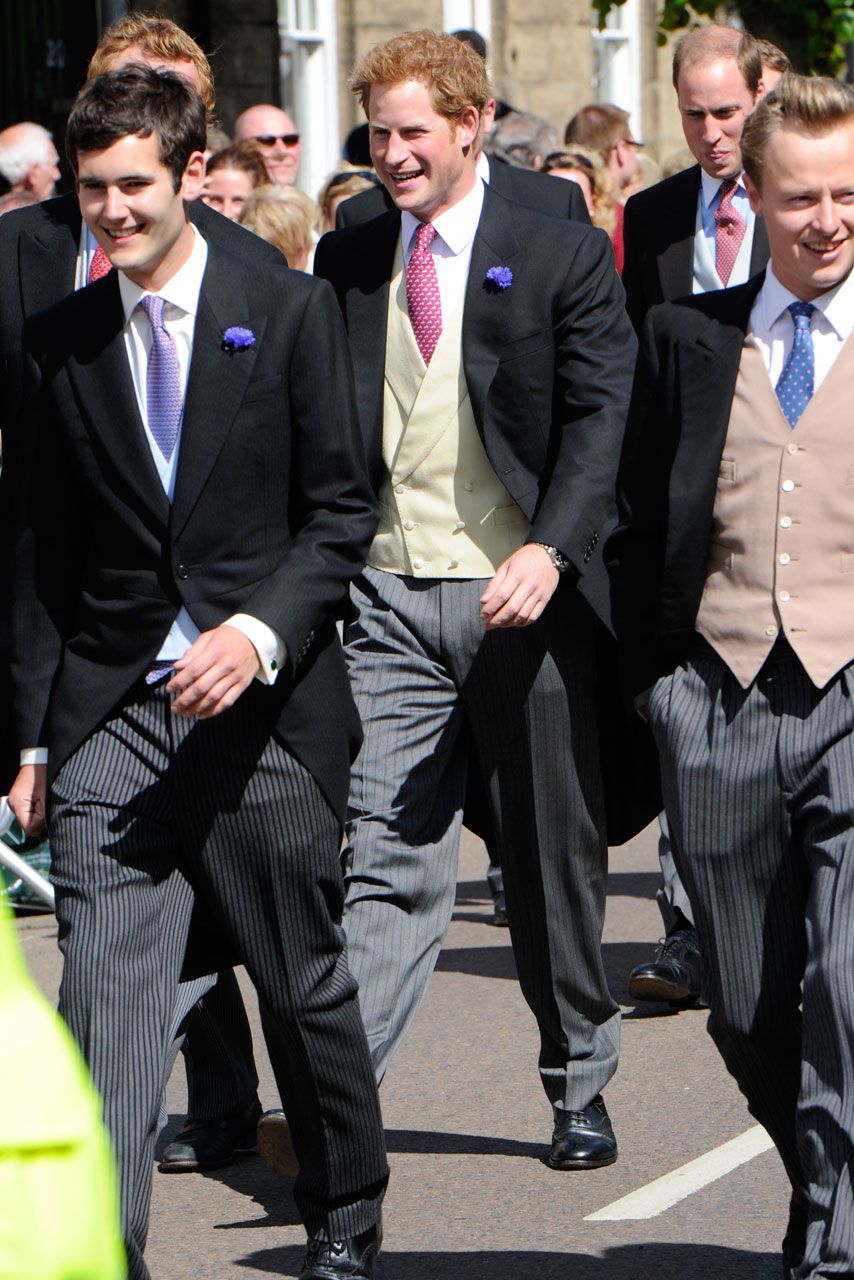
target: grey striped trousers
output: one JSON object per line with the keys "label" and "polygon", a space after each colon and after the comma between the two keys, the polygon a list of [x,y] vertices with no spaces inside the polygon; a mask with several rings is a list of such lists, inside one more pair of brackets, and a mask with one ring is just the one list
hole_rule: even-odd
{"label": "grey striped trousers", "polygon": [[[228,944],[238,950],[258,991],[272,1064],[301,1165],[293,1193],[310,1235],[351,1236],[376,1222],[387,1173],[378,1100],[352,978],[347,969],[339,914],[343,904],[338,823],[311,775],[270,736],[264,691],[251,685],[233,709],[210,721],[187,721],[172,714],[169,693],[162,686],[136,690],[119,713],[86,741],[59,771],[53,785],[50,821],[60,945],[64,955],[59,1007],[83,1051],[104,1104],[118,1160],[124,1228],[131,1280],[148,1277],[144,1259],[155,1130],[175,1021],[176,997],[194,894],[200,893]],[[186,984],[177,1015],[200,995],[199,985]]]}
{"label": "grey striped trousers", "polygon": [[800,1277],[854,1276],[854,798],[854,669],[845,668],[822,690],[816,689],[789,648],[780,645],[746,692],[721,661],[711,657],[694,658],[655,685],[650,704],[651,721],[660,752],[667,814],[674,830],[676,858],[696,913],[710,1013],[709,1031],[748,1102],[749,1110],[771,1133],[794,1186],[808,1194],[811,1206],[806,1255]]}
{"label": "grey striped trousers", "polygon": [[607,861],[595,715],[591,616],[569,583],[553,598],[541,619],[530,627],[483,632],[478,603],[485,581],[421,580],[368,569],[351,589],[357,615],[345,632],[345,654],[366,737],[353,769],[345,869],[347,946],[377,1075],[380,1079],[422,1000],[453,910],[459,840],[469,749],[477,754],[488,790],[504,877],[512,942],[522,991],[540,1026],[540,1079],[555,1108],[581,1109],[601,1090],[616,1069],[620,1014],[608,991],[601,956]]}

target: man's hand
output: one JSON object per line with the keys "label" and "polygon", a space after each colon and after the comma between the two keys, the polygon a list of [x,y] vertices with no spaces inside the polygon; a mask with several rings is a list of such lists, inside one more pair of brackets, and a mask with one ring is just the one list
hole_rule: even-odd
{"label": "man's hand", "polygon": [[46,766],[42,764],[22,766],[9,792],[8,802],[20,826],[27,835],[35,836],[41,833],[45,826]]}
{"label": "man's hand", "polygon": [[508,558],[497,570],[481,598],[481,616],[487,630],[513,626],[527,626],[539,618],[558,585],[560,574],[554,566],[548,553],[544,548],[535,544],[525,544]]}
{"label": "man's hand", "polygon": [[249,639],[235,627],[223,624],[213,630],[204,632],[174,665],[175,673],[166,687],[175,695],[172,706],[173,712],[186,717],[211,718],[232,706],[249,685],[260,669],[258,654]]}

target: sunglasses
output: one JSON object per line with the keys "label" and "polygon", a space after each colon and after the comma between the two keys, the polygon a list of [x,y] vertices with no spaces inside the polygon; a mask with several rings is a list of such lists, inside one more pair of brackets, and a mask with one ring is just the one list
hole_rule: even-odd
{"label": "sunglasses", "polygon": [[285,146],[294,147],[298,145],[300,141],[300,133],[289,133],[280,135],[256,135],[253,140],[265,147],[272,147],[278,141],[282,142]]}

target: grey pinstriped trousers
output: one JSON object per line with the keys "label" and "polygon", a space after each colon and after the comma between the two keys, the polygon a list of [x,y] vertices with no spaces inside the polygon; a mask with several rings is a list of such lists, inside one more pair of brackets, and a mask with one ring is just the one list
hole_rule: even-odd
{"label": "grey pinstriped trousers", "polygon": [[617,1066],[620,1014],[608,990],[600,952],[608,864],[594,703],[593,623],[586,606],[567,583],[531,627],[484,632],[477,604],[486,582],[413,579],[368,568],[351,587],[357,616],[345,632],[345,653],[365,736],[352,776],[345,871],[347,893],[344,919],[350,967],[359,984],[359,997],[376,1073],[380,1078],[420,1004],[453,910],[459,840],[469,749],[476,751],[488,789],[504,876],[512,942],[522,991],[540,1026],[540,1076],[551,1103],[559,1109],[581,1109],[604,1087]]}
{"label": "grey pinstriped trousers", "polygon": [[754,683],[745,692],[722,661],[712,657],[693,658],[654,686],[649,711],[661,758],[666,808],[674,832],[676,857],[697,917],[704,971],[703,986],[710,1003],[709,1031],[756,1117],[771,1133],[794,1186],[809,1194],[811,1209],[802,1279],[854,1275],[854,801],[854,668],[845,668],[822,690],[817,690],[788,646],[778,645]]}
{"label": "grey pinstriped trousers", "polygon": [[207,982],[183,985],[175,1007],[195,885],[230,944],[236,945],[259,994],[273,1067],[301,1166],[293,1193],[309,1233],[341,1238],[358,1233],[376,1220],[387,1174],[379,1105],[352,978],[344,954],[338,823],[312,776],[271,737],[263,691],[250,686],[233,709],[206,723],[173,716],[167,691],[138,687],[115,717],[91,736],[59,770],[52,789],[50,822],[60,944],[64,957],[59,1006],[83,1052],[105,1104],[105,1117],[117,1151],[124,1228],[131,1280],[148,1277],[144,1259],[155,1130],[176,1018],[198,998]]}

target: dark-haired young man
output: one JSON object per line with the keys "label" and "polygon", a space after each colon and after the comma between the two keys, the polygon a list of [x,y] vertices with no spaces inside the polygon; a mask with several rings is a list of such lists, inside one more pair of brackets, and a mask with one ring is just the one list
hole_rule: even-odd
{"label": "dark-haired young man", "polygon": [[[260,1112],[250,1030],[235,976],[226,968],[186,1023],[183,1045],[188,1087],[188,1121],[161,1154],[161,1170],[183,1172],[222,1166],[238,1152],[255,1145],[255,1123]],[[75,190],[0,220],[0,423],[6,464],[12,455],[22,382],[21,332],[25,319],[102,275],[110,265],[82,219]],[[87,79],[132,62],[180,73],[202,97],[210,124],[216,102],[210,65],[201,47],[175,23],[162,16],[133,11],[123,16],[104,33],[90,60]],[[267,263],[281,263],[279,251],[208,207],[201,199],[188,204],[189,216],[209,241],[242,258],[250,271],[262,271]],[[9,728],[0,737],[0,786],[6,791],[16,773],[17,757]],[[7,663],[0,664],[0,725],[8,723]]]}
{"label": "dark-haired young man", "polygon": [[207,241],[187,219],[186,202],[199,194],[204,176],[205,117],[202,102],[181,77],[130,65],[88,83],[71,113],[67,140],[86,224],[116,270],[28,322],[25,334],[33,409],[13,458],[12,490],[22,498],[16,532],[13,673],[19,741],[48,758],[23,765],[9,800],[28,831],[44,823],[47,795],[64,968],[59,1005],[90,1064],[118,1153],[130,1276],[142,1280],[154,1133],[191,913],[198,900],[211,916],[223,949],[241,957],[259,992],[277,1080],[301,1167],[293,1192],[310,1236],[303,1277],[370,1276],[379,1243],[377,1225],[387,1171],[375,1086],[339,922],[342,894],[338,852],[349,767],[360,732],[334,624],[335,612],[368,544],[376,519],[356,427],[346,341],[331,291],[301,274],[272,268],[249,283],[241,261]]}

